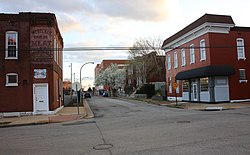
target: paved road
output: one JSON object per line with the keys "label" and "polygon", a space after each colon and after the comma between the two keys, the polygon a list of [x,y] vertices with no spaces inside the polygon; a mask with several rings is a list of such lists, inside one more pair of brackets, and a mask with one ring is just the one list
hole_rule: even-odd
{"label": "paved road", "polygon": [[204,111],[197,111],[176,109],[160,106],[136,102],[129,102],[121,100],[99,97],[94,97],[89,99],[89,103],[97,118],[60,124],[52,124],[37,126],[6,128],[0,128],[0,154],[72,154],[95,155],[164,155],[168,154],[173,155],[201,154],[210,155],[231,155],[241,155],[250,154],[250,109],[243,109],[212,112]]}

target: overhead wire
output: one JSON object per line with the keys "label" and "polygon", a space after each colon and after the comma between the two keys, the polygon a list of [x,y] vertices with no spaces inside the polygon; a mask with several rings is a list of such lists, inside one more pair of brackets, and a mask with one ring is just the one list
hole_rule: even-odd
{"label": "overhead wire", "polygon": [[[74,51],[96,51],[100,50],[103,51],[118,50],[122,51],[127,50],[161,50],[165,50],[186,49],[190,49],[190,46],[174,47],[164,47],[164,49],[161,48],[163,47],[130,47],[122,46],[104,47],[97,47],[99,46],[93,47],[86,47],[82,46],[84,47],[75,47],[57,48],[31,48],[27,49],[21,48],[17,49],[20,50],[36,51],[53,51],[58,50],[67,52]],[[207,46],[203,47],[197,46],[193,46],[191,47],[195,49],[204,48],[208,49],[217,48],[235,48],[240,47],[249,48],[250,46],[228,46],[224,45],[226,46]],[[5,50],[7,50],[6,48]]]}

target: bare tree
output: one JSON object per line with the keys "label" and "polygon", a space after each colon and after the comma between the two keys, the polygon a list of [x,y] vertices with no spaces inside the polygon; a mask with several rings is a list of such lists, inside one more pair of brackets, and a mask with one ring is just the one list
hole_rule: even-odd
{"label": "bare tree", "polygon": [[163,75],[165,70],[165,54],[161,47],[163,40],[164,39],[158,38],[152,38],[154,37],[146,39],[147,38],[141,39],[139,39],[134,42],[133,46],[129,51],[129,56],[130,62],[129,67],[133,66],[136,71],[135,75],[138,80],[138,77],[141,81],[141,85],[148,82],[146,79],[151,76],[154,75],[161,77],[165,76]]}

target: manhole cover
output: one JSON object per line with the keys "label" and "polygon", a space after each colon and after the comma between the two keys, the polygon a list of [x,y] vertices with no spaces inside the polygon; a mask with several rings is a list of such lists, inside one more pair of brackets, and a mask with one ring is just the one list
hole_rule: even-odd
{"label": "manhole cover", "polygon": [[175,123],[191,123],[191,121],[178,121]]}
{"label": "manhole cover", "polygon": [[111,148],[114,146],[111,144],[99,144],[95,146],[92,148],[95,150],[106,150]]}

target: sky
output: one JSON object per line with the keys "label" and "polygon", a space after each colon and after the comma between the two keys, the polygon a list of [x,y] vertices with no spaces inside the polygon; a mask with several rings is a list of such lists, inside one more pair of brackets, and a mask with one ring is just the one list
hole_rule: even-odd
{"label": "sky", "polygon": [[206,13],[212,14],[231,15],[236,25],[250,27],[250,22],[249,18],[250,12],[249,8],[250,4],[250,0],[22,0],[20,5],[20,0],[0,0],[0,13],[36,12],[48,12],[55,13],[58,23],[64,42],[63,79],[71,79],[71,62],[72,66],[73,81],[79,81],[80,77],[80,67],[87,62],[94,62],[94,64],[86,64],[82,69],[83,87],[93,86],[94,72],[96,65],[101,63],[105,59],[128,59],[128,51],[111,50],[85,51],[75,50],[69,52],[68,48],[99,47],[131,47],[136,40],[158,37],[164,40],[182,29]]}

